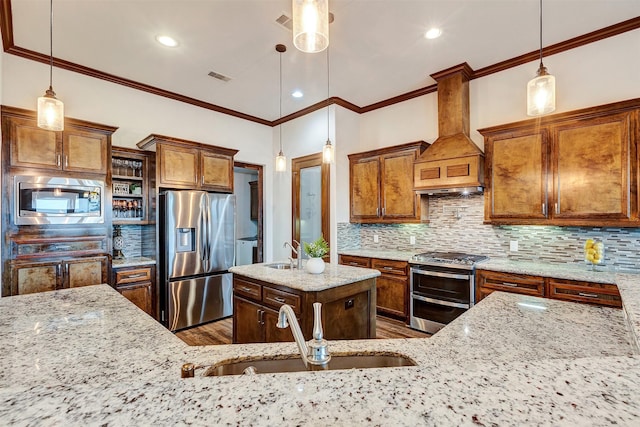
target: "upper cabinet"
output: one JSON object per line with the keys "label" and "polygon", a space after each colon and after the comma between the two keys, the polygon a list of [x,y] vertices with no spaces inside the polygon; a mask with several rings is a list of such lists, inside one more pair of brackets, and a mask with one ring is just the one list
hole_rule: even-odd
{"label": "upper cabinet", "polygon": [[113,224],[146,224],[152,222],[154,217],[151,207],[152,203],[150,187],[154,187],[149,177],[154,168],[150,157],[153,153],[119,147],[112,147],[112,160],[111,164],[112,170],[112,218]]}
{"label": "upper cabinet", "polygon": [[413,191],[413,165],[416,159],[422,154],[429,144],[423,141],[417,142],[366,152],[349,155],[350,171],[350,221],[359,223],[390,222],[419,222],[421,218],[420,196]]}
{"label": "upper cabinet", "polygon": [[613,104],[480,130],[485,138],[486,174],[487,186],[485,190],[485,221],[496,224],[531,224],[593,226],[638,226],[640,222],[638,216],[638,111],[640,99]]}
{"label": "upper cabinet", "polygon": [[200,189],[208,191],[233,193],[233,157],[238,150],[206,145],[194,142],[158,135],[151,135],[137,144],[140,149],[150,149],[155,148],[156,154],[156,177],[158,186],[166,188],[193,189]]}
{"label": "upper cabinet", "polygon": [[9,166],[15,168],[30,168],[54,170],[58,172],[62,171],[106,175],[108,168],[108,161],[111,135],[117,128],[71,119],[65,119],[65,130],[61,132],[48,131],[37,127],[36,112],[2,106],[3,136],[4,142],[8,148]]}

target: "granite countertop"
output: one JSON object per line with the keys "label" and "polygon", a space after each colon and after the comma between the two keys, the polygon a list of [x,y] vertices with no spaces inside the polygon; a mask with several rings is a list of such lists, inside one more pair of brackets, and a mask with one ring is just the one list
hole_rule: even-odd
{"label": "granite countertop", "polygon": [[[313,291],[320,291],[380,276],[379,270],[348,266],[331,263],[326,263],[324,272],[320,274],[310,274],[304,268],[304,264],[307,260],[303,260],[303,267],[301,270],[277,269],[267,267],[270,263],[253,264],[240,266],[235,266],[228,269],[232,273],[267,282],[288,287],[294,289],[310,292]],[[282,263],[289,264],[288,260]]]}
{"label": "granite countertop", "polygon": [[112,261],[112,268],[119,268],[139,266],[148,265],[155,265],[157,261],[153,258],[147,257],[138,256],[140,257],[131,257],[119,259],[113,258]]}
{"label": "granite countertop", "polygon": [[418,363],[413,367],[215,377],[203,377],[201,368],[192,379],[179,379],[180,366],[187,361],[203,367],[229,359],[241,359],[251,356],[277,356],[298,354],[295,343],[284,343],[189,347],[107,285],[93,286],[0,299],[0,423],[23,425],[315,425],[601,425],[637,425],[640,420],[640,357],[626,339],[625,323],[637,324],[640,313],[640,281],[637,275],[618,275],[624,310],[494,292],[429,339],[330,341],[329,348],[333,355],[345,352],[398,352]]}

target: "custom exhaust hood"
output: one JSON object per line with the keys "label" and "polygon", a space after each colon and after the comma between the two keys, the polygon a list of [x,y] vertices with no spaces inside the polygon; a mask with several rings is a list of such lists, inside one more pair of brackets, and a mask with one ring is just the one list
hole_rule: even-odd
{"label": "custom exhaust hood", "polygon": [[468,64],[464,63],[432,75],[437,84],[438,102],[438,130],[439,136],[414,163],[414,189],[420,194],[459,193],[475,193],[483,191],[484,175],[484,154],[469,137],[469,80],[472,70]]}

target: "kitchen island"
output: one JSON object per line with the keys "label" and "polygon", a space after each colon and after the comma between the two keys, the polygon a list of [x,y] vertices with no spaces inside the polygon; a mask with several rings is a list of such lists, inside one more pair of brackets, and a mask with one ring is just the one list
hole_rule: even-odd
{"label": "kitchen island", "polygon": [[[313,303],[318,302],[322,304],[322,318],[324,323],[334,326],[324,331],[324,338],[329,339],[363,339],[376,337],[376,277],[381,275],[377,270],[333,264],[326,264],[324,272],[319,274],[310,274],[303,268],[297,269],[286,263],[256,264],[231,267],[229,271],[234,274],[233,285],[234,298],[233,319],[233,343],[275,342],[292,341],[293,337],[290,329],[280,329],[275,326],[278,316],[278,311],[283,304],[289,304],[296,315],[306,341],[312,338],[314,312]],[[289,268],[272,268],[276,266]]]}
{"label": "kitchen island", "polygon": [[180,366],[187,361],[202,366],[253,356],[277,356],[298,354],[294,343],[284,343],[189,347],[108,286],[101,285],[0,299],[0,361],[0,423],[22,425],[331,425],[602,425],[606,424],[637,425],[640,421],[640,357],[628,343],[627,334],[637,337],[640,311],[640,276],[617,274],[616,278],[628,318],[622,310],[495,292],[429,339],[330,341],[329,350],[334,354],[349,352],[391,352],[405,354],[418,364],[412,367],[218,377],[202,377],[203,369],[197,369],[195,378],[180,379]]}

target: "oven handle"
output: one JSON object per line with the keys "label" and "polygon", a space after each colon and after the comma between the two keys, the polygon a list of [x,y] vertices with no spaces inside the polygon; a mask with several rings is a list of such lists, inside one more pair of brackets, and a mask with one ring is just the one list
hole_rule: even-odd
{"label": "oven handle", "polygon": [[412,297],[413,299],[425,302],[452,307],[457,308],[466,309],[470,308],[469,304],[454,303],[452,302],[445,301],[424,297],[419,295],[413,294]]}
{"label": "oven handle", "polygon": [[411,269],[411,273],[414,273],[422,275],[440,277],[467,280],[472,276],[468,275],[452,274],[448,273],[428,271],[427,270]]}

